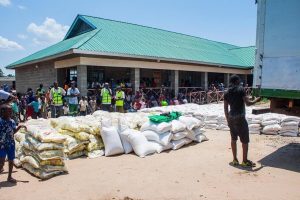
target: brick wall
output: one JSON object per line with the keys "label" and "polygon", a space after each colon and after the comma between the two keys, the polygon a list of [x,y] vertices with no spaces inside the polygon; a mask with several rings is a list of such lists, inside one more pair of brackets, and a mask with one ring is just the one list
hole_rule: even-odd
{"label": "brick wall", "polygon": [[45,89],[49,87],[49,86],[53,84],[53,82],[57,80],[57,71],[54,67],[54,62],[44,62],[36,65],[31,65],[24,67],[16,68],[15,70],[16,84],[16,88],[17,92],[25,93],[29,87],[35,90],[40,85],[38,84],[43,83]]}

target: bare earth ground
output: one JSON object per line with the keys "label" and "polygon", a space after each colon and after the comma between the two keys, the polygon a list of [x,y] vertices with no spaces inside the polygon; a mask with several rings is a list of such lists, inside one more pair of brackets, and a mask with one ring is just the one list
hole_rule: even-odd
{"label": "bare earth ground", "polygon": [[124,155],[113,157],[103,157],[96,159],[78,159],[67,162],[69,174],[56,177],[46,181],[40,181],[21,169],[17,169],[13,176],[21,181],[29,181],[28,183],[20,182],[15,186],[5,183],[7,173],[0,175],[0,200],[13,200],[17,199],[28,200],[67,200],[71,199],[86,200],[119,199],[207,199],[270,200],[300,200],[300,138],[287,138],[276,136],[251,135],[250,158],[257,162],[261,162],[255,170],[249,171],[227,165],[231,159],[231,150],[229,146],[230,138],[228,132],[216,131],[207,131],[206,135],[209,137],[210,141],[197,145],[191,145],[179,150],[149,156],[143,159],[133,155]]}

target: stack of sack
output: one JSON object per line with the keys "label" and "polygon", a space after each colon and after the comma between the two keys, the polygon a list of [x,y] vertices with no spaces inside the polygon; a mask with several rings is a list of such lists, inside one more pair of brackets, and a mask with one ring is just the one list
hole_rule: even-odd
{"label": "stack of sack", "polygon": [[265,114],[264,116],[263,114],[262,122],[261,124],[263,128],[262,131],[263,134],[272,135],[277,135],[278,133],[281,129],[280,123],[281,119],[280,115],[276,114]]}
{"label": "stack of sack", "polygon": [[23,168],[30,172],[32,174],[41,179],[47,179],[60,174],[67,172],[64,161],[64,147],[65,137],[62,136],[49,126],[41,125],[27,125],[27,134],[25,135],[25,139],[22,143],[23,151],[24,155],[20,159]]}
{"label": "stack of sack", "polygon": [[262,124],[262,115],[249,115],[248,117],[247,115],[247,120],[249,128],[249,133],[252,134],[260,134],[260,133],[262,129],[261,122]]}
{"label": "stack of sack", "polygon": [[218,120],[218,125],[217,130],[229,131],[229,129],[227,121],[225,117],[225,116],[222,115],[221,117],[221,115],[219,116],[217,122]]}
{"label": "stack of sack", "polygon": [[298,117],[290,116],[286,116],[282,118],[281,123],[281,130],[279,132],[280,135],[284,136],[288,136],[297,137],[299,133],[299,128],[300,118]]}
{"label": "stack of sack", "polygon": [[[150,154],[157,153],[171,149],[173,147],[171,143],[171,139],[173,138],[173,134],[171,132],[172,127],[172,123],[170,122],[154,123],[148,120],[147,122],[142,125],[140,130],[140,134],[136,131],[135,134],[129,134],[128,136],[129,142],[132,146],[135,153],[141,157],[143,157]],[[144,149],[141,148],[142,144],[146,146],[148,147]]]}
{"label": "stack of sack", "polygon": [[[181,116],[180,118],[179,116],[179,121],[186,126],[186,130],[188,134],[187,134],[185,139],[189,139],[187,140],[185,140],[185,145],[190,143],[193,141],[200,143],[208,140],[204,134],[205,131],[202,129],[204,126],[204,122],[199,120],[196,118],[188,116]],[[189,141],[190,140],[192,141]]]}
{"label": "stack of sack", "polygon": [[205,116],[205,120],[204,121],[205,125],[205,129],[211,129],[215,130],[219,127],[218,118],[220,116],[216,115],[209,115],[209,114]]}
{"label": "stack of sack", "polygon": [[15,154],[14,165],[18,168],[22,166],[22,164],[20,160],[24,155],[23,150],[22,143],[26,140],[25,135],[26,137],[25,133],[26,133],[24,129],[19,130],[17,133],[14,134],[15,144]]}
{"label": "stack of sack", "polygon": [[204,123],[205,117],[202,112],[198,111],[194,111],[193,116],[194,117],[201,121],[203,123]]}
{"label": "stack of sack", "polygon": [[97,119],[90,115],[89,116],[72,118],[74,117],[63,117],[56,119],[51,119],[51,123],[52,127],[56,129],[60,134],[64,135],[66,139],[65,143],[65,155],[67,159],[74,159],[83,156],[87,156],[90,158],[101,157],[104,153],[103,149],[104,147],[102,140],[100,136],[100,128],[98,125],[99,123]]}

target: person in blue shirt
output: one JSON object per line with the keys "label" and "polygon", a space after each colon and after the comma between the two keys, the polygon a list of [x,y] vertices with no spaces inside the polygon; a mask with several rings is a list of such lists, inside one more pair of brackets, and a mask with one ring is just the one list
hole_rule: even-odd
{"label": "person in blue shirt", "polygon": [[40,102],[38,101],[37,97],[34,97],[33,101],[29,104],[28,105],[33,107],[33,110],[32,119],[37,119],[39,115],[40,106]]}
{"label": "person in blue shirt", "polygon": [[13,163],[14,158],[15,160],[15,147],[14,134],[21,128],[25,128],[26,130],[26,127],[22,125],[16,128],[16,124],[15,124],[14,120],[11,119],[12,113],[12,109],[10,105],[9,104],[5,104],[0,107],[0,115],[1,113],[0,122],[0,174],[4,171],[3,169],[5,161],[6,156],[8,157],[9,169],[7,181],[15,184],[16,180],[12,177]]}

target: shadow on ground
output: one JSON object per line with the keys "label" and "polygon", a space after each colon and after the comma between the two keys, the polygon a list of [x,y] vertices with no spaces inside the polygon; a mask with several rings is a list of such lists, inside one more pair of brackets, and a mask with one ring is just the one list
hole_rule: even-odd
{"label": "shadow on ground", "polygon": [[259,162],[262,166],[267,167],[271,167],[283,169],[296,172],[300,172],[300,143],[291,143],[289,144],[284,146],[260,160]]}

